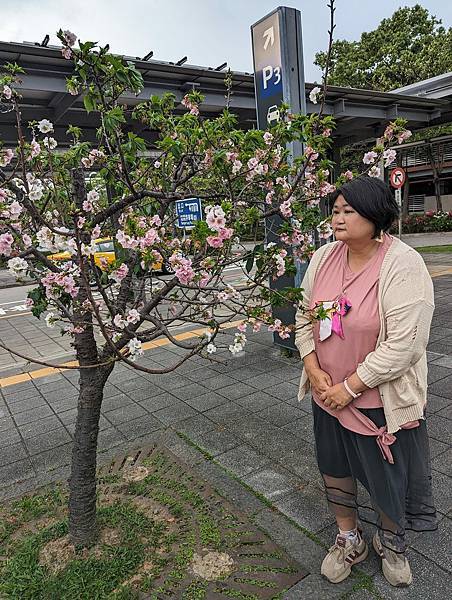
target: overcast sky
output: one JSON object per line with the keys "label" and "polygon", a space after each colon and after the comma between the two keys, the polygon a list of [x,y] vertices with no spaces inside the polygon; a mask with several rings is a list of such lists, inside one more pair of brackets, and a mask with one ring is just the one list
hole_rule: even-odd
{"label": "overcast sky", "polygon": [[[41,41],[47,33],[51,36],[51,43],[58,43],[54,33],[59,27],[70,29],[82,39],[109,43],[113,52],[141,57],[153,49],[155,59],[175,62],[187,54],[189,63],[215,67],[226,61],[231,69],[252,72],[252,64],[249,26],[279,5],[275,0],[38,0],[0,0],[0,41]],[[337,0],[336,39],[356,40],[362,32],[374,29],[384,17],[388,17],[400,6],[413,6],[417,1],[389,0]],[[306,77],[307,81],[319,80],[319,72],[313,64],[315,52],[326,48],[327,40],[328,18],[327,0],[295,0],[286,4],[302,11]],[[452,26],[452,2],[448,0],[420,0],[420,4],[441,19],[446,27]]]}

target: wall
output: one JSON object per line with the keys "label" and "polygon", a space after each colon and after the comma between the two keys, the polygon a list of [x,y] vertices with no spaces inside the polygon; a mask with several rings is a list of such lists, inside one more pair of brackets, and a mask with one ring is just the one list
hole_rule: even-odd
{"label": "wall", "polygon": [[[425,196],[425,211],[430,211],[428,210],[436,211],[436,196]],[[452,195],[442,195],[442,204],[444,212],[452,211]]]}

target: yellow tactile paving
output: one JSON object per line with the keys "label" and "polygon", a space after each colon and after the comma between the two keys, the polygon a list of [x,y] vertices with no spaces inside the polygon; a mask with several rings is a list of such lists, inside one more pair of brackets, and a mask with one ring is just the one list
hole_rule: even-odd
{"label": "yellow tactile paving", "polygon": [[429,268],[428,269],[430,274],[432,278],[450,274],[452,274],[452,266],[432,265],[427,267]]}
{"label": "yellow tactile paving", "polygon": [[[78,366],[78,361],[70,361],[63,364],[59,368],[48,367],[25,373],[3,378],[0,378],[0,388],[7,387],[26,381],[30,381],[34,379],[38,379],[44,377],[66,370],[65,367]],[[203,335],[205,328],[200,328],[174,335],[174,338],[180,341]],[[172,343],[167,338],[144,343],[143,343],[142,347],[145,351]],[[223,324],[225,325],[220,328],[225,329],[237,327],[242,321],[241,320]]]}

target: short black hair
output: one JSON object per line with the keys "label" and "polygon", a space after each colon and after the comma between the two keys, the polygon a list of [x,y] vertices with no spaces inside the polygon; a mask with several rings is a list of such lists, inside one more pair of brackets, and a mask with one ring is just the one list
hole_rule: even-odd
{"label": "short black hair", "polygon": [[346,182],[333,193],[330,201],[332,208],[339,195],[342,195],[348,204],[362,216],[373,223],[375,227],[374,237],[378,237],[382,231],[388,231],[395,221],[399,216],[399,208],[396,202],[390,187],[385,182],[378,178],[363,175]]}

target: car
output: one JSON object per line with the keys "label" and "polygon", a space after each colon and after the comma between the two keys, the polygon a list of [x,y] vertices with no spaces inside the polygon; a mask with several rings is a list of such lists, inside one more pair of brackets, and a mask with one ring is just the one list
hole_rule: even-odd
{"label": "car", "polygon": [[277,105],[273,105],[268,108],[267,115],[267,121],[269,125],[271,125],[279,121],[280,119],[280,113],[279,109]]}
{"label": "car", "polygon": [[[104,270],[103,263],[111,264],[116,260],[116,256],[114,246],[113,238],[100,238],[95,240],[96,250],[94,257],[94,262],[100,271]],[[70,260],[71,254],[67,251],[59,253],[51,254],[46,258],[54,262],[61,262]],[[159,271],[163,273],[167,273],[172,272],[170,268],[162,263],[162,261],[154,262],[152,266],[154,271]]]}

